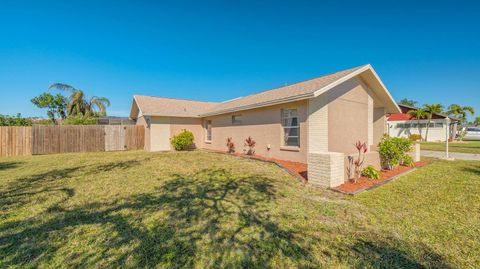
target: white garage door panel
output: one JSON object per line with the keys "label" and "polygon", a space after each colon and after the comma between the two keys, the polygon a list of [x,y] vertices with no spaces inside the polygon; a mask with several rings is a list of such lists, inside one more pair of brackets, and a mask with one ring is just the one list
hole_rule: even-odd
{"label": "white garage door panel", "polygon": [[153,117],[151,120],[150,131],[151,147],[151,151],[166,151],[170,150],[170,122],[169,118],[159,117]]}

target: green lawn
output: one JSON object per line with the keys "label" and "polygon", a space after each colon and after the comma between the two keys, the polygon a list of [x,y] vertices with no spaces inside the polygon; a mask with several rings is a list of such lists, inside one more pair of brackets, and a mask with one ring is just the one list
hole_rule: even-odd
{"label": "green lawn", "polygon": [[410,268],[433,267],[438,268],[475,267],[480,264],[480,162],[457,161],[453,162],[437,161],[395,181],[355,197],[348,197],[325,190],[318,190],[304,186],[294,178],[272,164],[201,151],[177,153],[149,153],[136,151],[100,153],[72,154],[10,158],[0,158],[0,268],[16,267],[29,268],[95,267],[110,268],[122,267],[247,268],[316,268],[320,267],[349,268]]}
{"label": "green lawn", "polygon": [[[449,151],[453,152],[470,153],[480,154],[480,141],[465,141],[461,143],[449,143]],[[423,150],[444,151],[445,151],[445,142],[421,142],[421,149]]]}

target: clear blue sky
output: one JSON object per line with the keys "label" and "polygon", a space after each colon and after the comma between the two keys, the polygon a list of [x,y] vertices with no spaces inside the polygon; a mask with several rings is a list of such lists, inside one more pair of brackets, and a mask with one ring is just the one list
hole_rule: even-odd
{"label": "clear blue sky", "polygon": [[214,101],[221,101],[367,63],[372,64],[397,100],[406,97],[424,103],[460,104],[474,106],[480,115],[480,6],[474,2],[454,1],[452,5],[435,1],[383,1],[366,3],[366,1],[333,1],[329,3],[317,1],[230,1],[207,2],[202,1],[161,3],[156,1],[44,1],[2,1],[0,9],[0,114],[14,114],[18,112],[30,116],[45,116],[44,111],[37,109],[30,103],[30,99],[46,90],[51,83],[64,82],[86,91],[88,95],[105,96],[111,100],[110,114],[128,116],[132,94],[152,95]]}

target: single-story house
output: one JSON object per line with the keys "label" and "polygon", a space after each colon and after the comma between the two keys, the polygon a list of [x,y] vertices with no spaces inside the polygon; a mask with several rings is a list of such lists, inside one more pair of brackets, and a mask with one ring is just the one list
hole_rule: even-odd
{"label": "single-story house", "polygon": [[354,145],[356,141],[366,142],[371,149],[367,154],[367,162],[380,166],[378,153],[373,150],[385,132],[385,113],[400,113],[400,109],[371,65],[367,64],[305,81],[222,102],[207,102],[169,98],[134,95],[130,117],[146,127],[145,142],[145,149],[149,151],[171,151],[170,138],[184,129],[193,132],[195,139],[194,143],[197,148],[227,151],[226,140],[231,137],[236,146],[237,152],[241,152],[246,138],[251,136],[256,142],[255,153],[264,157],[304,163],[309,163],[308,179],[313,185],[332,186],[343,183],[345,171],[344,167],[348,156],[357,153]]}
{"label": "single-story house", "polygon": [[[387,133],[393,137],[408,137],[413,134],[420,134],[423,140],[426,137],[427,123],[429,126],[427,141],[446,141],[447,131],[447,126],[446,121],[447,115],[439,113],[435,113],[432,115],[432,119],[429,124],[427,119],[422,119],[419,121],[414,117],[410,116],[407,112],[417,109],[416,107],[400,104],[401,113],[395,113],[387,114]],[[459,120],[454,118],[450,118],[450,125],[448,130],[450,138],[454,138],[456,133],[457,127]]]}

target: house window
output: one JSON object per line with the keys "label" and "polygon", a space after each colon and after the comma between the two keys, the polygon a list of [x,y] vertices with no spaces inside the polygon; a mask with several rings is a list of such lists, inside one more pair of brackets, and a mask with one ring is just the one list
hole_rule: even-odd
{"label": "house window", "polygon": [[282,122],[284,134],[284,146],[294,146],[299,147],[299,123],[297,109],[283,109],[282,112]]}
{"label": "house window", "polygon": [[435,124],[435,128],[443,128],[443,123],[438,123],[436,122]]}
{"label": "house window", "polygon": [[211,141],[212,139],[212,121],[210,120],[206,120],[205,123],[205,133],[206,141]]}
{"label": "house window", "polygon": [[232,124],[241,124],[242,122],[242,120],[241,115],[232,115]]}

